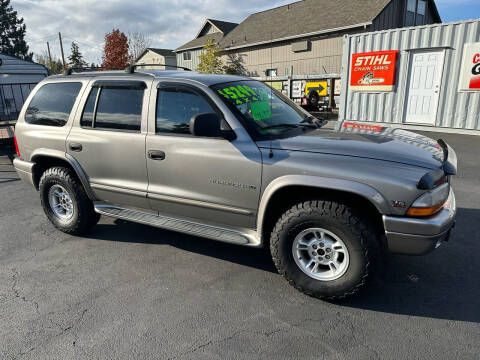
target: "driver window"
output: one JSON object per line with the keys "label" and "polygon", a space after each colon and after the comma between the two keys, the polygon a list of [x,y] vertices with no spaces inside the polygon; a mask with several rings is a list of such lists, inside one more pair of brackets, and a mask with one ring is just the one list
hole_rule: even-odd
{"label": "driver window", "polygon": [[156,122],[156,133],[190,134],[189,126],[191,118],[195,115],[201,113],[213,113],[215,111],[205,98],[193,91],[185,88],[173,87],[158,88],[157,99]]}

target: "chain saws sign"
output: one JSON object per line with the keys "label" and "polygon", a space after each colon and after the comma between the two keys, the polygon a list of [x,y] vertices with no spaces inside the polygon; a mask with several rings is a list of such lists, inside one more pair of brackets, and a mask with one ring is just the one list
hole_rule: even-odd
{"label": "chain saws sign", "polygon": [[394,90],[396,75],[396,65],[398,54],[398,50],[390,50],[388,51],[380,51],[364,53],[357,53],[352,55],[350,82],[350,91],[376,92],[389,92]]}
{"label": "chain saws sign", "polygon": [[460,79],[459,86],[459,91],[480,91],[480,43],[467,43],[464,48],[464,52]]}

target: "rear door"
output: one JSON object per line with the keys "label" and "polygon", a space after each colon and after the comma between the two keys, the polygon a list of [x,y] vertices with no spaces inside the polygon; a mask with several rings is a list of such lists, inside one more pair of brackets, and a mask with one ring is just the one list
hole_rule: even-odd
{"label": "rear door", "polygon": [[86,93],[83,100],[83,111],[79,112],[67,140],[67,152],[77,160],[89,178],[90,184],[98,199],[114,204],[145,209],[149,209],[149,205],[146,195],[148,184],[145,155],[146,117],[148,106],[149,85],[152,81],[101,80],[93,83],[90,89]]}
{"label": "rear door", "polygon": [[225,119],[224,115],[219,109],[212,98],[203,90],[196,86],[172,82],[159,83],[158,89],[153,89],[150,110],[151,126],[148,133],[146,143],[147,162],[149,182],[148,195],[152,208],[162,215],[185,219],[196,220],[202,223],[235,227],[254,228],[261,185],[261,154],[255,143],[249,138],[241,136],[232,141],[221,138],[207,138],[190,135],[189,124],[191,117],[199,113],[208,113],[215,112]]}

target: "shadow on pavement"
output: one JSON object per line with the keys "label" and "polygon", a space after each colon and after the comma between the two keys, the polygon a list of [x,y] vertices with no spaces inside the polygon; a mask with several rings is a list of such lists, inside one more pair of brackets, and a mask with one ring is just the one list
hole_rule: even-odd
{"label": "shadow on pavement", "polygon": [[395,256],[392,260],[383,280],[380,284],[373,284],[358,297],[344,301],[342,305],[361,309],[412,316],[480,323],[480,253],[479,249],[480,241],[480,234],[476,228],[480,218],[480,209],[458,208],[457,225],[452,234],[451,240],[432,253],[421,257]]}
{"label": "shadow on pavement", "polygon": [[[480,210],[472,209],[459,209],[457,227],[453,232],[451,241],[433,253],[422,257],[394,256],[383,277],[375,281],[357,296],[337,303],[342,306],[366,310],[404,315],[470,322],[480,322],[480,271],[478,265],[480,237],[474,228],[480,217]],[[98,224],[87,237],[109,241],[168,245],[183,250],[208,256],[274,273],[276,272],[268,251],[264,249],[256,249],[227,244],[176,233],[117,219],[113,224]]]}
{"label": "shadow on pavement", "polygon": [[117,219],[113,224],[97,224],[86,237],[101,240],[120,242],[168,245],[183,250],[203,255],[217,258],[242,265],[270,272],[277,272],[268,252],[263,249],[258,249],[229,244],[170,231]]}

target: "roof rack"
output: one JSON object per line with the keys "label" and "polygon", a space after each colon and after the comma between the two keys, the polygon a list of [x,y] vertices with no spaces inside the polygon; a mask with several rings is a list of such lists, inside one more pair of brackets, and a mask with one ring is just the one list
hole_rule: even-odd
{"label": "roof rack", "polygon": [[135,69],[136,68],[140,66],[156,66],[169,67],[173,68],[182,69],[186,71],[192,71],[191,69],[184,67],[172,65],[160,64],[133,64],[135,65],[130,65],[125,68],[125,72],[128,73],[134,73]]}
{"label": "roof rack", "polygon": [[74,71],[76,72],[80,72],[97,71],[103,69],[102,67],[97,67],[93,68],[89,67],[73,67],[75,68],[70,68],[66,69],[63,71],[63,75],[69,76],[70,74],[71,76]]}

